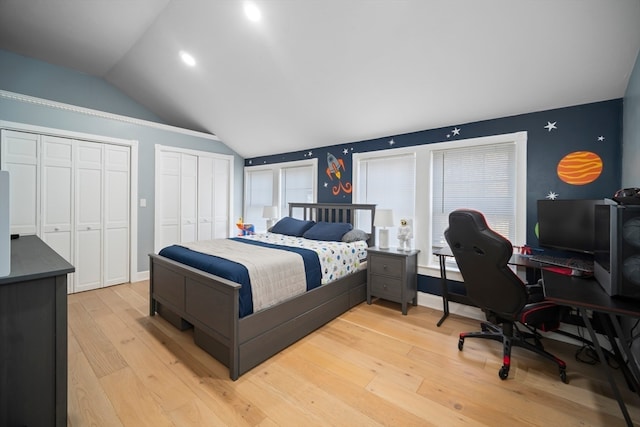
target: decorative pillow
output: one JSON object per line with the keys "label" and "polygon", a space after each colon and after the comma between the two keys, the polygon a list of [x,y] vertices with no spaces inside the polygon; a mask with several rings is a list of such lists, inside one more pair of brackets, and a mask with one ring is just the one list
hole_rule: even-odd
{"label": "decorative pillow", "polygon": [[309,239],[325,241],[335,241],[340,242],[342,238],[348,231],[352,230],[352,225],[348,223],[338,223],[318,222],[309,229],[303,234],[303,237]]}
{"label": "decorative pillow", "polygon": [[357,229],[353,229],[345,233],[342,237],[342,242],[349,243],[351,243],[359,241],[365,241],[369,239],[369,233],[364,232],[363,230]]}
{"label": "decorative pillow", "polygon": [[300,220],[295,218],[289,217],[285,217],[280,220],[272,227],[271,232],[281,234],[298,237],[302,237],[305,232],[312,227],[315,223],[314,221],[310,221]]}

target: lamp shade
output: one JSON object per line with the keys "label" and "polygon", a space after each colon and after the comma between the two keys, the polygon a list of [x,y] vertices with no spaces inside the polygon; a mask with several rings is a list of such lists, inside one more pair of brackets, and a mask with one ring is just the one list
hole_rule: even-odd
{"label": "lamp shade", "polygon": [[272,219],[277,217],[277,206],[264,206],[262,214],[263,218]]}
{"label": "lamp shade", "polygon": [[390,227],[394,225],[393,210],[389,209],[377,209],[375,212],[374,222],[374,226],[379,227]]}

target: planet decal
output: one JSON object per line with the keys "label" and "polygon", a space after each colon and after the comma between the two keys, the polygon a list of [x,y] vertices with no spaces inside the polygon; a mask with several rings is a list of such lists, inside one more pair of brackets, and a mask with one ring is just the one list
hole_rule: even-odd
{"label": "planet decal", "polygon": [[560,179],[566,183],[574,185],[583,185],[588,184],[596,180],[601,174],[603,167],[602,159],[595,153],[587,151],[577,151],[568,154],[559,161],[557,167],[557,174]]}

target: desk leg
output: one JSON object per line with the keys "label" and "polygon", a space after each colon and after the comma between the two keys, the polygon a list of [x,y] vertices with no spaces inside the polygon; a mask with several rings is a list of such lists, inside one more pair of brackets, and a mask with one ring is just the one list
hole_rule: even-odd
{"label": "desk leg", "polygon": [[[623,366],[629,369],[632,372],[626,371],[624,373],[630,374],[631,378],[629,379],[632,383],[634,391],[640,396],[640,384],[638,383],[640,380],[640,371],[635,361],[635,359],[629,347],[625,341],[624,343],[622,328],[617,316],[611,313],[610,312],[609,317],[614,328],[616,335],[613,335],[610,339],[617,350],[618,355],[620,352],[619,347],[622,347],[627,363],[623,359],[622,362]],[[621,345],[618,345],[615,340],[615,336],[619,337]],[[607,332],[612,335],[608,330]]]}
{"label": "desk leg", "polygon": [[603,366],[613,393],[617,400],[626,422],[628,426],[632,427],[633,425],[631,418],[617,386],[611,369],[607,362],[592,325],[587,313],[585,309],[580,310],[584,322],[587,327],[598,356]]}
{"label": "desk leg", "polygon": [[446,273],[445,256],[438,256],[439,260],[440,271],[441,277],[442,297],[443,303],[443,315],[437,323],[437,327],[440,327],[449,314],[448,286],[447,283]]}

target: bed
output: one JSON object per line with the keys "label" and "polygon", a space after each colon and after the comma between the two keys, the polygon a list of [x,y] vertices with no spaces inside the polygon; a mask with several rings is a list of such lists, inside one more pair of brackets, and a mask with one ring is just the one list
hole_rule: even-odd
{"label": "bed", "polygon": [[[336,317],[366,300],[366,267],[344,277],[248,315],[240,316],[240,284],[157,254],[150,254],[150,316],[158,314],[180,330],[193,329],[194,342],[227,367],[233,380]],[[289,217],[318,222],[349,223],[355,226],[357,218],[366,219],[367,227],[359,226],[369,232],[368,247],[375,246],[375,228],[373,224],[375,205],[363,204],[339,204],[289,203]]]}

